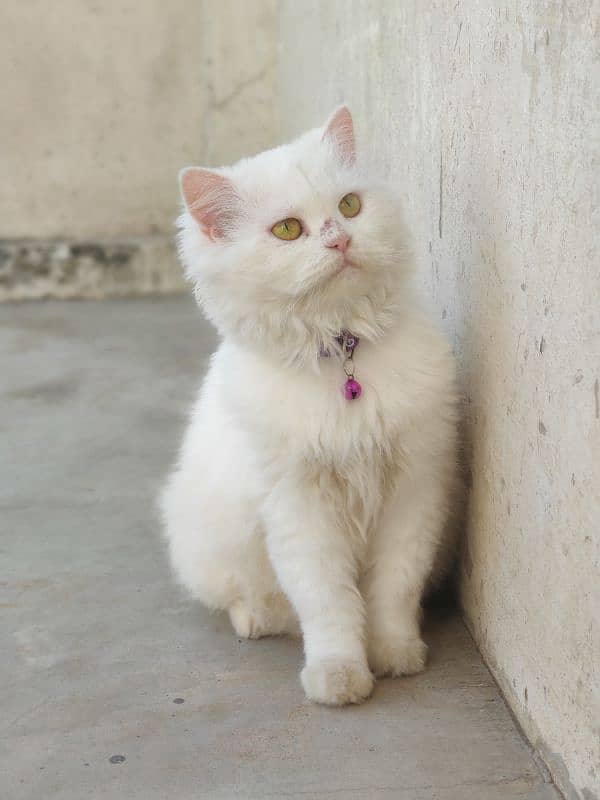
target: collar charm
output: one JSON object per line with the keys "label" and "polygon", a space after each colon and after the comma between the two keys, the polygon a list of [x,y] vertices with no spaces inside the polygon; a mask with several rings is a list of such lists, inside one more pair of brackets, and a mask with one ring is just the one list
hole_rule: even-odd
{"label": "collar charm", "polygon": [[[361,384],[355,378],[354,371],[355,367],[353,358],[355,350],[359,343],[359,337],[347,330],[343,330],[335,339],[339,346],[344,357],[343,368],[347,378],[342,388],[344,396],[348,400],[353,400],[357,399],[361,396],[362,390]],[[329,349],[322,347],[320,353],[320,357],[330,357],[331,354]]]}

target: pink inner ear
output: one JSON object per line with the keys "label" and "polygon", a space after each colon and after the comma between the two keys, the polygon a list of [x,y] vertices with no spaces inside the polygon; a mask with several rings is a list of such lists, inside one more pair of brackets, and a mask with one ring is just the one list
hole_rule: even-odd
{"label": "pink inner ear", "polygon": [[327,122],[323,136],[323,141],[328,139],[333,142],[339,153],[343,162],[349,164],[354,164],[356,153],[354,132],[352,116],[348,108],[344,106],[335,111]]}
{"label": "pink inner ear", "polygon": [[226,234],[227,223],[231,218],[237,196],[233,185],[229,179],[215,172],[200,168],[191,167],[182,172],[180,180],[182,193],[187,207],[190,213],[196,220],[205,234],[212,240],[223,238]]}

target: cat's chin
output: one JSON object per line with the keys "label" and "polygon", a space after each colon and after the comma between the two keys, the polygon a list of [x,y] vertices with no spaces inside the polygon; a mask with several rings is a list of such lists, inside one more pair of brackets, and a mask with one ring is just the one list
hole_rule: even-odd
{"label": "cat's chin", "polygon": [[359,266],[350,260],[345,259],[342,263],[336,270],[333,277],[343,274],[347,274],[352,272],[356,273],[360,268]]}
{"label": "cat's chin", "polygon": [[329,284],[340,281],[356,280],[361,271],[360,266],[355,262],[345,258],[341,263],[334,268],[333,272],[327,276],[326,281]]}

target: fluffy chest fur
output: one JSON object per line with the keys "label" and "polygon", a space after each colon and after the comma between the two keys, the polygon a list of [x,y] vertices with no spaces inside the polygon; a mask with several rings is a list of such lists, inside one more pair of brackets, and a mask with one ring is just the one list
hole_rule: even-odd
{"label": "fluffy chest fur", "polygon": [[[322,501],[355,542],[354,551],[360,563],[366,556],[366,544],[387,497],[392,493],[401,474],[421,474],[446,426],[453,421],[455,412],[454,367],[447,345],[430,324],[417,315],[406,315],[397,326],[378,342],[362,342],[355,354],[356,371],[364,390],[359,400],[349,401],[343,395],[344,372],[339,358],[321,358],[315,369],[288,367],[233,341],[224,342],[215,357],[205,391],[219,407],[227,409],[229,424],[242,432],[260,476],[261,493],[266,497],[284,474],[313,487]],[[246,459],[246,452],[239,452],[240,459]]]}
{"label": "fluffy chest fur", "polygon": [[348,401],[341,392],[345,377],[340,358],[321,358],[315,368],[287,367],[232,342],[224,343],[216,358],[214,366],[218,373],[222,401],[228,405],[241,426],[250,431],[256,444],[268,454],[272,451],[289,460],[304,461],[339,470],[342,474],[361,465],[372,465],[399,457],[399,450],[407,457],[416,444],[415,436],[426,446],[427,427],[436,424],[433,416],[452,412],[454,371],[453,362],[446,344],[432,327],[420,317],[408,315],[380,341],[361,343],[355,354],[356,374],[363,387],[363,394],[358,400]]}

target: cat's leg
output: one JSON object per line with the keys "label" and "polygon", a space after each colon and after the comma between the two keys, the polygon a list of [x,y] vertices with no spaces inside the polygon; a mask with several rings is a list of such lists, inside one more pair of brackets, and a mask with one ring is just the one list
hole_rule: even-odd
{"label": "cat's leg", "polygon": [[254,638],[265,635],[297,631],[297,624],[291,606],[279,586],[267,554],[259,509],[264,493],[260,472],[253,458],[253,452],[242,432],[233,425],[221,407],[203,399],[192,419],[185,437],[178,466],[170,476],[161,497],[161,506],[172,566],[180,582],[208,608],[226,610],[238,635]]}
{"label": "cat's leg", "polygon": [[357,587],[357,569],[350,536],[341,527],[317,482],[302,475],[295,475],[280,480],[265,504],[264,513],[266,522],[268,551],[280,583],[298,615],[303,635],[306,661],[301,678],[307,696],[314,701],[332,705],[361,702],[371,694],[374,680],[367,663],[364,641],[364,604]]}
{"label": "cat's leg", "polygon": [[232,625],[238,635],[247,638],[298,632],[297,620],[288,600],[280,588],[267,553],[256,501],[231,487],[219,487],[212,481],[207,492],[197,477],[197,471],[184,467],[172,475],[162,500],[172,567],[181,583],[207,607],[228,611]]}
{"label": "cat's leg", "polygon": [[367,569],[360,585],[367,605],[368,657],[370,667],[376,676],[390,675],[395,676],[414,674],[425,668],[427,648],[420,635],[421,598],[436,558],[444,532],[447,513],[447,480],[445,475],[430,471],[417,480],[414,472],[400,477],[395,492],[386,505],[370,544]]}

